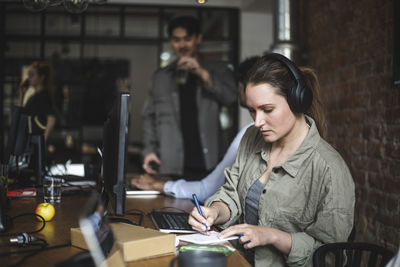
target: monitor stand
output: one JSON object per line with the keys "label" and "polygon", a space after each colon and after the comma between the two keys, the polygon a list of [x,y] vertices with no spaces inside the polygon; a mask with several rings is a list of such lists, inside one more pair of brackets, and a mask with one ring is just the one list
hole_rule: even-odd
{"label": "monitor stand", "polygon": [[7,178],[3,176],[0,176],[0,232],[2,232],[6,231],[7,222],[6,218],[7,200]]}
{"label": "monitor stand", "polygon": [[44,136],[42,135],[31,135],[31,143],[33,146],[33,150],[34,164],[36,180],[35,183],[36,187],[40,187],[43,186],[43,180],[45,172],[45,168],[44,170],[45,164],[45,145]]}

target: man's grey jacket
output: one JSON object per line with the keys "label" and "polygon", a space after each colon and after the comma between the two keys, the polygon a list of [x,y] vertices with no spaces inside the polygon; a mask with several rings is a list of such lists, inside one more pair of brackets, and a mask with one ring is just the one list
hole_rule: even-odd
{"label": "man's grey jacket", "polygon": [[[161,165],[159,170],[159,174],[170,175],[183,175],[184,156],[183,138],[181,128],[179,93],[178,86],[175,81],[174,74],[176,67],[176,62],[174,62],[164,68],[159,69],[153,74],[146,101],[143,110],[143,156],[153,152],[157,154],[161,161]],[[237,86],[234,79],[233,73],[227,68],[226,64],[219,62],[199,61],[202,67],[210,72],[211,86],[209,86],[200,79],[196,79],[196,97],[198,113],[199,134],[204,155],[206,170],[210,170],[216,166],[223,151],[219,151],[221,135],[219,119],[219,113],[221,105],[229,106],[237,101]]]}

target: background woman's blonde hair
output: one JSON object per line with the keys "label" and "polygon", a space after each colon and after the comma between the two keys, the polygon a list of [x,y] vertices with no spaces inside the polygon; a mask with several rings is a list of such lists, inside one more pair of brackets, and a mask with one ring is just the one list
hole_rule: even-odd
{"label": "background woman's blonde hair", "polygon": [[43,84],[43,88],[48,91],[51,96],[53,96],[52,84],[53,80],[52,81],[53,77],[52,69],[49,63],[44,61],[34,61],[31,65],[31,67],[35,68],[37,71],[38,75],[44,77]]}

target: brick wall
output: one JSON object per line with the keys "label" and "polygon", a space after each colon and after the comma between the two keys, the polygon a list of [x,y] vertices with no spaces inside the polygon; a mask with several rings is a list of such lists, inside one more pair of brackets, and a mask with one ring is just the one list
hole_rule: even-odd
{"label": "brick wall", "polygon": [[315,68],[320,78],[323,100],[327,110],[328,128],[328,140],[342,155],[350,167],[356,186],[356,240],[370,242],[385,246],[396,251],[400,243],[400,88],[392,84],[392,73],[394,38],[394,0],[359,0],[355,1],[341,0],[328,1],[324,0],[301,0],[301,34],[306,53],[308,64]]}

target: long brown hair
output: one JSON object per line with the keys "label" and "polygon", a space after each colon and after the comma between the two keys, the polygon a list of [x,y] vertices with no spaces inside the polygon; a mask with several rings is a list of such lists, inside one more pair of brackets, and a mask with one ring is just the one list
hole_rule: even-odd
{"label": "long brown hair", "polygon": [[31,67],[35,68],[39,76],[40,76],[44,77],[43,82],[43,87],[50,95],[52,99],[53,96],[53,84],[52,86],[53,78],[53,72],[51,67],[49,63],[44,61],[34,61],[31,65]]}
{"label": "long brown hair", "polygon": [[[287,88],[291,88],[295,87],[297,83],[292,74],[284,64],[275,59],[269,59],[262,56],[250,70],[247,76],[247,84],[258,84],[267,83],[278,89],[277,93],[287,98]],[[304,113],[313,118],[315,122],[320,135],[324,138],[326,134],[326,123],[324,111],[320,95],[320,85],[316,74],[314,70],[308,67],[300,67],[299,69],[303,77],[304,81],[313,94],[313,99],[310,107]]]}

